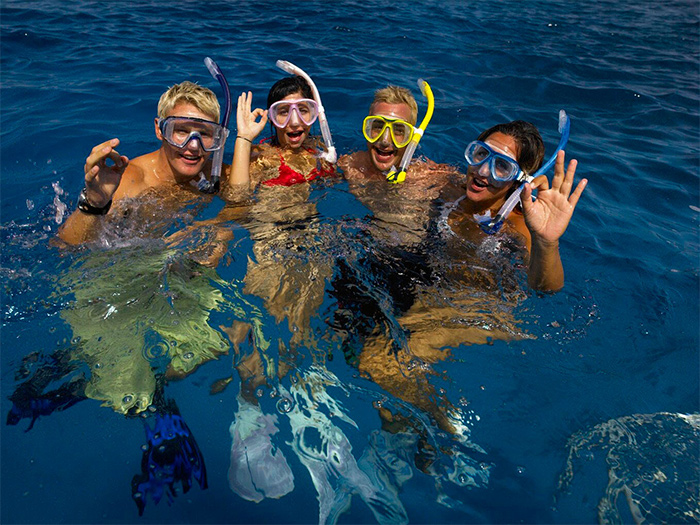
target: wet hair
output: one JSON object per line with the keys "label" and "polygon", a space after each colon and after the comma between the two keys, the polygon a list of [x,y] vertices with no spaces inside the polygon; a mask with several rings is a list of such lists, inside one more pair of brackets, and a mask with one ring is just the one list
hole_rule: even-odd
{"label": "wet hair", "polygon": [[410,90],[396,86],[390,85],[375,92],[374,99],[370,107],[370,114],[372,114],[374,106],[379,103],[396,104],[405,104],[409,106],[410,110],[410,122],[412,125],[416,125],[418,109],[416,101]]}
{"label": "wet hair", "polygon": [[209,89],[189,81],[185,81],[169,88],[166,92],[161,95],[158,105],[158,118],[165,118],[173,110],[175,106],[183,102],[191,104],[203,113],[211,117],[213,121],[219,122],[220,114],[220,105],[214,92]]}
{"label": "wet hair", "polygon": [[294,93],[301,93],[304,98],[313,99],[313,94],[309,85],[305,79],[299,76],[295,76],[291,77],[285,77],[276,82],[270,89],[267,100],[267,106],[268,108],[275,103]]}
{"label": "wet hair", "polygon": [[499,132],[509,136],[513,138],[518,146],[518,150],[517,161],[521,169],[528,174],[532,174],[543,165],[545,150],[543,140],[539,132],[535,126],[528,122],[520,120],[510,122],[496,125],[482,132],[479,136],[477,140],[484,141],[493,134]]}
{"label": "wet hair", "polygon": [[[283,78],[273,84],[269,91],[267,101],[267,108],[288,96],[297,93],[301,93],[303,98],[314,99],[313,94],[309,85],[305,79],[299,76],[294,76]],[[277,134],[277,129],[270,121],[271,135],[270,144],[274,146],[279,146]]]}

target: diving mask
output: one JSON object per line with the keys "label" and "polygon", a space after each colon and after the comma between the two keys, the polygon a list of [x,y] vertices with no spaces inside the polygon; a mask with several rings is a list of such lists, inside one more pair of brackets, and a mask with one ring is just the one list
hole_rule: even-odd
{"label": "diving mask", "polygon": [[298,119],[307,126],[311,126],[317,119],[319,115],[319,111],[318,104],[315,100],[302,98],[297,100],[281,100],[272,104],[268,110],[269,117],[273,125],[280,129],[284,128],[288,125],[292,118],[293,113],[296,113]]}
{"label": "diving mask", "polygon": [[408,145],[413,137],[414,129],[413,125],[401,119],[376,115],[370,115],[365,118],[363,124],[363,133],[367,141],[372,144],[380,140],[388,128],[390,132],[390,136],[393,143],[397,148],[402,148]]}
{"label": "diving mask", "polygon": [[520,178],[524,174],[516,160],[494,150],[487,144],[481,141],[473,141],[467,147],[465,151],[465,157],[469,166],[480,166],[486,162],[490,171],[490,175],[496,185],[501,186],[505,183]]}
{"label": "diving mask", "polygon": [[164,139],[173,146],[179,148],[184,148],[193,140],[197,140],[204,151],[210,152],[219,150],[224,144],[226,137],[225,127],[217,123],[203,119],[191,117],[170,116],[170,117],[158,119],[158,125]]}

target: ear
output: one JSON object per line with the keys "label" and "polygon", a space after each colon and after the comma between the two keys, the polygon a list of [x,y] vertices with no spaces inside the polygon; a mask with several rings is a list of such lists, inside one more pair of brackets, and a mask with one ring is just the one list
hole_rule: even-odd
{"label": "ear", "polygon": [[161,141],[163,140],[163,137],[159,127],[158,122],[159,119],[156,117],[154,120],[155,134],[158,140]]}

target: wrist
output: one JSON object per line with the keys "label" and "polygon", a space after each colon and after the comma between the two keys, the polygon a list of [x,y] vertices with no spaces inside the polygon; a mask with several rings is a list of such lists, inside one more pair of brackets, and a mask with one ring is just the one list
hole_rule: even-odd
{"label": "wrist", "polygon": [[250,143],[251,145],[253,144],[252,139],[249,138],[241,135],[237,135],[236,137],[236,141],[238,141],[240,139],[243,141]]}
{"label": "wrist", "polygon": [[111,198],[105,205],[97,206],[90,201],[87,196],[87,188],[83,188],[79,196],[77,204],[77,209],[84,213],[92,215],[106,215],[111,207],[112,202]]}

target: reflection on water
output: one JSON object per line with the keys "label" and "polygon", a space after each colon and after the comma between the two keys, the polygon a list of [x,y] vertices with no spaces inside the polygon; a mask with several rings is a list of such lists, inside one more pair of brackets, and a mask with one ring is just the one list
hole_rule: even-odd
{"label": "reflection on water", "polygon": [[[589,496],[598,499],[597,511],[599,523],[617,523],[633,521],[637,523],[700,523],[700,415],[693,414],[655,413],[622,417],[602,423],[587,431],[577,432],[569,441],[569,452],[565,469],[559,479],[559,490],[565,492],[560,497],[560,506],[567,505],[567,500]],[[597,473],[599,478],[607,472],[607,487],[599,483],[590,486],[591,478]],[[571,491],[576,484],[578,491]]]}

